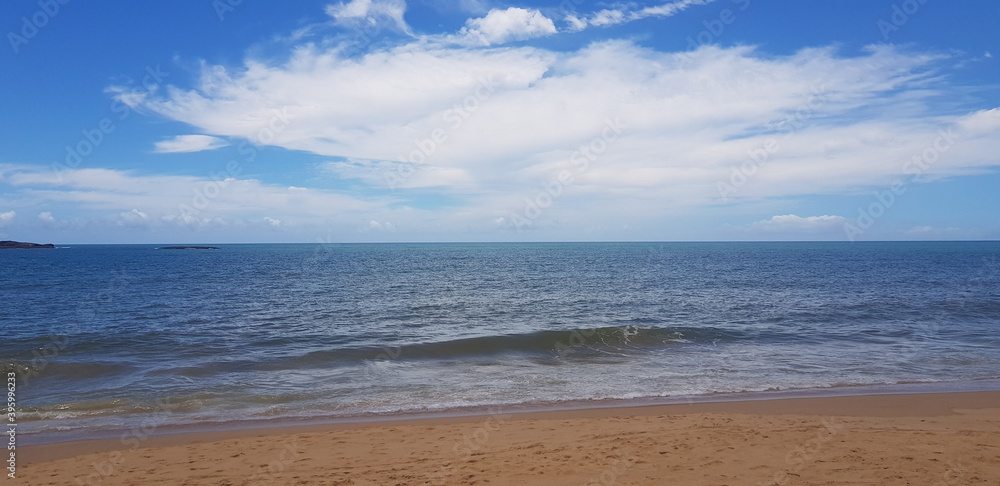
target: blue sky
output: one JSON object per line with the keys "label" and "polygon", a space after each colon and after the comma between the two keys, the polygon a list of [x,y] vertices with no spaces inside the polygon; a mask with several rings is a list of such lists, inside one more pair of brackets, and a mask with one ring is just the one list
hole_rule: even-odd
{"label": "blue sky", "polygon": [[0,239],[64,243],[667,240],[875,240],[1000,239],[1000,67],[999,2],[943,0],[813,2],[744,0],[502,2],[482,0],[367,0],[285,3],[238,0],[162,2],[19,0],[0,4],[5,43],[0,54]]}

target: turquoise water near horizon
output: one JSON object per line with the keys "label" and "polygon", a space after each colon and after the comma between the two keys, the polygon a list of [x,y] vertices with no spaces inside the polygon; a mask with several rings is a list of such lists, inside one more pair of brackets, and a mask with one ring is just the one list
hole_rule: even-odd
{"label": "turquoise water near horizon", "polygon": [[921,383],[958,383],[1000,379],[1000,242],[789,242],[785,243],[566,243],[220,244],[218,250],[160,250],[158,245],[77,245],[50,250],[7,250],[0,253],[2,364],[18,374],[19,433],[38,440],[59,434],[117,430],[145,423],[188,424],[352,417],[450,410],[466,407],[509,407],[613,399],[635,399]]}

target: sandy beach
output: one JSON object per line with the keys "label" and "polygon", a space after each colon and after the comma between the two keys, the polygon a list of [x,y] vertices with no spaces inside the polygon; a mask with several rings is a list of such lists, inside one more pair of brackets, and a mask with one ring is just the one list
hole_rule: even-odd
{"label": "sandy beach", "polygon": [[790,399],[646,406],[511,414],[502,410],[479,416],[162,435],[131,434],[122,439],[70,442],[18,448],[17,484],[35,485],[99,484],[104,485],[156,484],[161,485],[322,485],[531,484],[564,485],[756,485],[761,484],[1000,485],[1000,391]]}

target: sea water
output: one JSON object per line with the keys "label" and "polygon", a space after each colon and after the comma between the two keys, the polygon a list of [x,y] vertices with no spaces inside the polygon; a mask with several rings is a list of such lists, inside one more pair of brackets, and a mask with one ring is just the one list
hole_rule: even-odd
{"label": "sea water", "polygon": [[215,250],[163,250],[154,245],[85,245],[46,250],[0,250],[0,287],[2,294],[0,364],[18,376],[19,434],[36,442],[127,428],[368,417],[388,414],[596,402],[601,400],[683,397],[922,383],[993,383],[1000,375],[1000,242],[796,243],[551,243],[218,245]]}

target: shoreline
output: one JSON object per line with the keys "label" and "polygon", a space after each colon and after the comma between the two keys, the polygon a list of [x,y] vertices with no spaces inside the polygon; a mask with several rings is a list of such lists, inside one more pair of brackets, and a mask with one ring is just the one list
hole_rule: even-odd
{"label": "shoreline", "polygon": [[482,405],[446,408],[434,410],[411,410],[398,412],[307,417],[278,417],[266,419],[250,419],[185,423],[161,423],[159,419],[150,417],[140,421],[143,425],[121,428],[80,431],[38,433],[20,433],[20,448],[68,443],[118,440],[122,437],[133,435],[136,428],[142,429],[146,438],[207,433],[220,434],[234,433],[238,434],[249,431],[351,425],[376,425],[384,423],[398,423],[423,420],[458,419],[485,416],[499,410],[506,414],[555,413],[610,409],[627,409],[663,406],[766,401],[819,398],[940,394],[976,392],[1000,392],[1000,378],[935,382],[864,385],[850,385],[813,388],[655,397],[618,398]]}
{"label": "shoreline", "polygon": [[906,484],[895,477],[922,484],[957,484],[946,480],[960,474],[964,484],[984,484],[1000,476],[1000,391],[954,392],[767,399],[512,413],[503,410],[477,415],[154,435],[130,440],[106,439],[18,447],[18,478],[29,484],[132,484],[156,481],[165,484],[254,484],[268,481],[274,484],[390,484],[475,484],[483,479],[539,484],[599,484],[611,474],[623,484],[661,484],[665,478],[690,484],[783,484],[794,475],[797,483],[833,479],[847,483],[871,481],[882,484]]}

